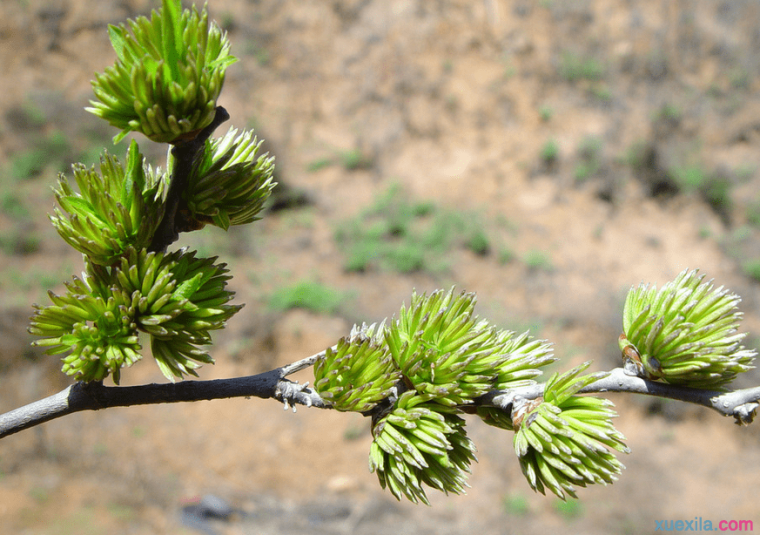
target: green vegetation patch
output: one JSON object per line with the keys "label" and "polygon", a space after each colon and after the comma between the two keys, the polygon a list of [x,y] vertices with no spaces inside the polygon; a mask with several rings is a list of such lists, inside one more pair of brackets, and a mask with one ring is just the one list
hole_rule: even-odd
{"label": "green vegetation patch", "polygon": [[374,204],[356,217],[340,223],[335,232],[335,238],[339,248],[345,256],[344,267],[347,271],[360,272],[377,269],[407,273],[420,271],[437,272],[447,269],[448,265],[443,258],[456,247],[468,249],[478,255],[487,255],[491,249],[490,238],[479,221],[477,214],[442,209],[429,201],[415,201],[410,199],[398,185],[394,185],[378,198]]}
{"label": "green vegetation patch", "polygon": [[527,497],[521,493],[513,493],[503,498],[503,506],[506,514],[512,516],[525,516],[531,511]]}
{"label": "green vegetation patch", "polygon": [[584,513],[583,505],[577,500],[555,500],[553,503],[555,511],[567,521],[582,517]]}
{"label": "green vegetation patch", "polygon": [[545,142],[542,146],[540,153],[540,159],[547,165],[555,163],[558,159],[560,153],[560,149],[559,144],[556,139],[552,138]]}
{"label": "green vegetation patch", "polygon": [[334,314],[347,297],[345,293],[317,282],[307,280],[303,280],[291,285],[279,288],[270,296],[269,307],[275,310],[283,311],[298,308],[324,314]]}
{"label": "green vegetation patch", "polygon": [[49,166],[56,171],[64,171],[73,154],[68,139],[62,131],[54,131],[46,136],[30,140],[30,148],[16,154],[10,161],[11,175],[17,179],[24,180],[38,176]]}
{"label": "green vegetation patch", "polygon": [[602,146],[602,140],[594,136],[587,136],[582,140],[577,149],[577,152],[579,160],[574,170],[574,177],[577,182],[583,182],[598,172],[601,166]]}
{"label": "green vegetation patch", "polygon": [[347,171],[365,170],[370,169],[374,166],[374,158],[369,154],[357,148],[350,150],[339,152],[331,156],[326,156],[320,157],[310,162],[305,169],[310,172],[316,172],[339,163]]}
{"label": "green vegetation patch", "polygon": [[746,276],[755,281],[756,282],[760,282],[760,259],[754,259],[746,261],[742,264],[742,268]]}
{"label": "green vegetation patch", "polygon": [[532,249],[524,255],[523,260],[528,269],[537,271],[541,270],[546,271],[552,271],[554,268],[550,255],[546,252],[538,249]]}
{"label": "green vegetation patch", "polygon": [[756,196],[754,200],[752,200],[746,208],[745,212],[747,220],[749,224],[755,227],[760,228],[760,196]]}
{"label": "green vegetation patch", "polygon": [[723,220],[728,220],[733,204],[731,197],[732,182],[730,178],[723,174],[711,172],[700,165],[689,165],[670,168],[669,173],[680,189],[686,192],[697,192]]}
{"label": "green vegetation patch", "polygon": [[590,57],[586,57],[565,51],[561,56],[558,68],[559,74],[566,80],[572,82],[583,80],[596,81],[603,78],[606,72],[606,67],[601,62],[594,58]]}

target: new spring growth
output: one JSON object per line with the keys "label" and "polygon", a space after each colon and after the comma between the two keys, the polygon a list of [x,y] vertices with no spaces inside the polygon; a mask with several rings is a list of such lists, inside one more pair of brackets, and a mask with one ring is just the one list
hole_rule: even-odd
{"label": "new spring growth", "polygon": [[465,422],[458,414],[456,409],[427,401],[428,396],[421,396],[412,391],[407,391],[400,396],[392,412],[376,422],[373,428],[373,441],[370,447],[369,465],[370,471],[376,472],[382,488],[387,487],[398,500],[404,496],[414,503],[422,502],[429,505],[423,484],[446,493],[462,494],[467,486],[467,475],[470,471],[470,463],[475,459],[475,446],[467,436],[464,426]]}
{"label": "new spring growth", "polygon": [[155,142],[174,143],[192,138],[213,120],[216,104],[224,82],[226,68],[238,60],[229,53],[230,44],[226,35],[216,24],[208,20],[207,6],[200,12],[195,8],[182,11],[180,0],[163,0],[161,10],[151,12],[151,19],[142,16],[128,21],[128,25],[109,26],[109,36],[117,57],[115,64],[96,76],[92,84],[96,99],[88,110],[122,131],[114,137],[115,144],[132,131],[140,132]]}
{"label": "new spring growth", "polygon": [[58,189],[54,192],[59,205],[50,218],[59,235],[70,245],[88,257],[93,263],[106,266],[114,264],[129,247],[141,248],[148,245],[162,217],[163,175],[146,166],[135,141],[128,148],[126,169],[122,166],[117,158],[106,153],[101,158],[99,170],[79,164],[73,165],[73,173],[79,192],[75,191],[62,173],[59,178]]}
{"label": "new spring growth", "polygon": [[170,254],[150,253],[143,250],[138,253],[132,251],[128,257],[122,259],[121,267],[115,274],[118,284],[133,296],[138,295],[136,323],[140,330],[151,334],[151,347],[153,355],[164,376],[171,380],[189,375],[197,375],[195,370],[204,363],[214,362],[203,346],[211,345],[210,331],[224,328],[227,320],[241,309],[242,305],[228,305],[235,294],[225,288],[230,277],[225,264],[215,264],[216,258],[197,258],[194,253],[181,250]]}
{"label": "new spring growth", "polygon": [[272,190],[276,184],[272,180],[274,169],[274,158],[258,152],[262,143],[249,131],[243,131],[240,135],[236,129],[230,129],[225,136],[208,140],[204,151],[194,166],[189,178],[187,191],[184,193],[192,220],[200,224],[210,223],[226,230],[232,225],[246,224],[256,220]]}
{"label": "new spring growth", "polygon": [[377,473],[380,483],[399,499],[403,496],[414,502],[428,503],[425,486],[445,492],[460,493],[464,491],[470,464],[474,459],[474,446],[467,437],[461,415],[464,409],[474,405],[476,398],[494,389],[529,385],[541,372],[540,368],[554,360],[549,344],[513,332],[496,329],[474,315],[475,295],[470,293],[455,294],[453,287],[449,292],[437,291],[428,296],[414,294],[409,307],[402,307],[398,318],[378,325],[356,327],[349,338],[341,340],[336,349],[327,349],[324,357],[315,364],[315,390],[337,409],[359,411],[372,417],[373,441],[370,447],[370,469]]}
{"label": "new spring growth", "polygon": [[553,361],[549,344],[531,339],[526,335],[515,337],[515,333],[497,329],[474,315],[475,295],[471,293],[454,294],[453,288],[447,293],[438,290],[429,296],[413,294],[409,308],[402,307],[398,319],[390,322],[385,332],[386,341],[395,361],[404,376],[417,392],[430,395],[439,403],[449,406],[470,404],[476,398],[497,387],[517,386],[540,374],[539,368]]}
{"label": "new spring growth", "polygon": [[355,327],[349,337],[342,338],[335,349],[329,347],[325,353],[325,357],[317,361],[314,366],[315,388],[324,400],[330,402],[335,409],[342,411],[366,412],[372,409],[380,402],[391,395],[391,390],[401,378],[401,373],[397,368],[382,338],[384,324],[367,326]]}
{"label": "new spring growth", "polygon": [[631,372],[649,379],[698,388],[719,388],[728,384],[740,373],[751,369],[756,351],[740,345],[747,333],[737,333],[742,315],[737,306],[741,298],[722,287],[714,288],[711,281],[702,282],[704,277],[695,270],[685,270],[675,279],[658,290],[655,286],[641,285],[629,291],[624,308],[623,333],[620,338],[620,346],[627,367]]}
{"label": "new spring growth", "polygon": [[28,331],[42,338],[33,344],[47,348],[48,354],[63,354],[63,372],[83,381],[100,381],[111,375],[115,383],[119,382],[122,368],[130,366],[141,358],[140,332],[149,334],[153,355],[163,374],[170,380],[192,374],[203,363],[213,363],[212,359],[202,347],[211,343],[209,331],[223,328],[227,320],[242,307],[227,304],[234,294],[226,289],[227,271],[224,264],[214,264],[214,259],[196,258],[194,254],[181,251],[166,255],[130,249],[116,267],[106,267],[94,264],[85,258],[86,269],[83,276],[66,285],[67,292],[61,296],[49,292],[52,305],[37,306]]}
{"label": "new spring growth", "polygon": [[588,366],[588,362],[563,374],[554,374],[546,385],[543,398],[527,401],[514,409],[513,424],[516,431],[513,442],[523,473],[534,490],[544,493],[546,487],[563,500],[569,495],[577,498],[574,486],[584,487],[590,484],[599,483],[605,485],[614,482],[624,467],[607,448],[626,453],[630,451],[623,442],[624,438],[613,426],[611,420],[616,414],[611,408],[613,403],[603,398],[574,395],[582,388],[604,376],[604,373],[579,376]]}
{"label": "new spring growth", "polygon": [[136,299],[126,292],[111,290],[103,278],[94,275],[100,268],[86,261],[87,269],[80,278],[74,277],[73,281],[66,284],[66,293],[61,296],[48,292],[53,305],[45,306],[35,305],[36,312],[31,321],[29,332],[42,338],[34,342],[34,346],[47,347],[47,354],[64,354],[62,372],[85,381],[101,381],[111,374],[115,384],[119,383],[121,368],[130,366],[142,357],[136,322]]}

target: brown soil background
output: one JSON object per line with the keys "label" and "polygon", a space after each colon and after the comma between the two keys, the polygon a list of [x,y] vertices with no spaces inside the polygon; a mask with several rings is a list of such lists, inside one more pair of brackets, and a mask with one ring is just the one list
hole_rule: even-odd
{"label": "brown soil background", "polygon": [[[760,334],[760,291],[741,266],[759,253],[758,229],[747,225],[746,210],[757,198],[760,135],[760,5],[751,1],[506,1],[502,0],[378,1],[211,0],[210,13],[228,28],[239,63],[231,67],[220,103],[231,112],[233,127],[255,126],[276,156],[280,182],[307,192],[313,202],[309,207],[272,213],[250,227],[183,237],[180,243],[222,256],[235,276],[231,284],[246,307],[217,338],[216,365],[201,370],[203,379],[249,374],[303,358],[331,345],[357,321],[375,321],[393,314],[412,292],[452,286],[479,293],[479,314],[512,329],[536,328],[535,335],[553,340],[563,369],[592,358],[596,370],[615,367],[623,297],[627,288],[642,281],[662,284],[689,266],[742,294],[747,331]],[[74,415],[4,439],[0,445],[0,525],[3,533],[161,534],[196,533],[179,522],[179,508],[201,495],[214,492],[247,513],[213,528],[227,534],[304,533],[649,533],[662,519],[760,520],[754,490],[760,477],[757,425],[742,429],[706,410],[616,395],[620,428],[633,451],[620,481],[607,488],[580,489],[580,504],[563,509],[555,498],[533,494],[520,473],[509,434],[473,422],[468,426],[479,451],[467,495],[446,497],[431,491],[432,508],[396,502],[367,470],[368,429],[361,417],[300,408],[294,415],[271,401],[242,400],[122,409]],[[7,410],[61,390],[67,383],[55,359],[31,350],[25,328],[31,302],[45,302],[45,281],[61,282],[81,269],[81,260],[59,240],[44,215],[52,209],[56,169],[48,167],[31,179],[14,178],[12,162],[41,136],[57,130],[76,144],[108,143],[112,133],[81,109],[90,97],[89,80],[114,60],[104,26],[147,12],[155,4],[141,0],[7,0],[0,5],[0,147],[2,196],[19,195],[30,213],[21,223],[4,204],[0,219],[6,242],[0,253],[0,409]],[[480,257],[462,248],[452,251],[445,272],[400,274],[378,270],[347,274],[333,236],[336,227],[368,206],[393,183],[400,183],[409,197],[480,215],[489,233],[515,254],[512,262],[499,263],[497,250]],[[265,302],[275,289],[299,279],[317,280],[352,295],[336,315],[270,311]],[[731,206],[718,215],[697,192],[653,196],[651,184],[678,166],[695,165],[729,181]],[[568,54],[591,59],[604,69],[598,80],[570,80],[560,72]],[[367,168],[352,170],[337,164],[309,172],[311,163],[357,149],[372,160]],[[576,180],[582,141],[591,135],[600,141],[595,172],[585,180]],[[163,380],[149,359],[122,374],[125,385]],[[648,163],[632,166],[623,157],[632,146],[651,147]],[[531,268],[524,259],[535,249],[551,257],[551,269]],[[28,124],[19,112],[31,104],[44,113],[44,124]],[[560,151],[553,165],[542,161],[539,153],[550,138]],[[35,236],[34,247],[7,245],[9,237]],[[758,373],[749,373],[738,384],[758,384]],[[146,149],[160,163],[161,148]],[[121,155],[127,144],[109,150]]]}

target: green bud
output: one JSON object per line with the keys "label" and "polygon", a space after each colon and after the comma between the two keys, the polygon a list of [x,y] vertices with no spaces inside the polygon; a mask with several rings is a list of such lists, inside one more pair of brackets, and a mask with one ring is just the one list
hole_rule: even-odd
{"label": "green bud", "polygon": [[88,272],[83,273],[84,279],[74,278],[73,282],[66,284],[67,292],[60,296],[50,292],[50,297],[54,304],[50,306],[35,305],[36,312],[31,320],[29,332],[42,338],[32,345],[48,348],[47,354],[64,354],[62,371],[82,381],[101,381],[111,374],[115,383],[119,384],[121,368],[130,366],[141,358],[136,319],[135,302],[128,293],[115,289],[111,290],[101,286],[98,278],[91,273],[93,266],[88,264]]}
{"label": "green bud", "polygon": [[742,315],[736,308],[741,298],[722,287],[715,289],[711,282],[702,282],[703,276],[694,271],[685,270],[675,279],[658,290],[654,286],[642,285],[629,291],[624,308],[624,333],[621,337],[620,345],[627,363],[647,378],[697,388],[719,388],[731,382],[738,374],[751,369],[756,352],[741,345],[746,333],[737,333]]}
{"label": "green bud", "polygon": [[239,135],[237,130],[231,128],[224,137],[207,140],[206,149],[189,178],[189,186],[185,196],[193,219],[202,223],[210,223],[227,230],[229,226],[249,223],[257,219],[257,214],[261,211],[275,184],[272,180],[274,168],[273,157],[257,154],[261,144],[251,131],[245,131]]}
{"label": "green bud", "polygon": [[471,405],[476,398],[496,388],[509,388],[530,384],[533,378],[541,373],[539,368],[553,361],[549,344],[531,339],[527,333],[516,337],[514,332],[497,330],[474,314],[475,294],[463,292],[455,296],[453,287],[448,293],[438,290],[429,296],[413,294],[409,308],[403,307],[397,320],[392,321],[385,331],[385,337],[392,354],[402,373],[419,393],[429,395],[438,403],[448,406]]}
{"label": "green bud", "polygon": [[91,101],[92,106],[87,110],[122,130],[113,140],[117,143],[133,130],[141,132],[153,141],[174,143],[192,138],[213,120],[217,101],[223,85],[227,67],[238,60],[229,53],[230,44],[227,37],[214,22],[209,22],[206,6],[200,13],[196,8],[182,11],[180,0],[163,0],[163,7],[158,12],[152,11],[150,19],[142,16],[128,21],[128,25],[109,26],[109,35],[117,57],[116,65],[106,68],[104,74],[98,74],[92,83],[95,95],[100,101]]}
{"label": "green bud", "polygon": [[435,403],[421,402],[421,397],[413,391],[407,391],[400,396],[393,411],[375,423],[369,461],[370,471],[377,473],[381,486],[389,489],[398,500],[403,496],[415,503],[421,502],[429,504],[423,485],[448,493],[460,494],[464,492],[470,464],[475,458],[475,447],[466,435],[463,419],[457,415],[457,411]]}
{"label": "green bud", "polygon": [[391,394],[391,389],[400,380],[401,375],[381,337],[376,336],[376,332],[382,333],[384,325],[354,328],[351,335],[340,340],[335,350],[328,348],[324,356],[314,364],[315,388],[321,397],[332,404],[337,410],[365,412],[370,410]]}
{"label": "green bud", "polygon": [[132,252],[129,259],[122,262],[122,268],[118,278],[128,292],[138,293],[137,309],[141,312],[136,321],[140,329],[151,334],[153,354],[163,374],[169,379],[181,378],[186,374],[197,375],[195,371],[202,363],[213,363],[213,359],[200,347],[211,343],[210,331],[224,328],[227,320],[240,310],[242,306],[226,304],[234,297],[234,293],[225,288],[228,278],[226,264],[214,264],[216,258],[196,258],[195,253],[182,250],[169,254],[140,252],[139,254]]}
{"label": "green bud", "polygon": [[563,374],[554,374],[546,385],[543,398],[526,401],[513,412],[513,424],[516,431],[513,442],[524,475],[533,489],[543,493],[546,487],[563,500],[569,495],[576,498],[575,486],[584,487],[592,483],[608,484],[614,482],[624,467],[607,448],[628,453],[628,449],[623,442],[624,438],[613,426],[611,420],[617,414],[611,409],[612,403],[605,399],[575,395],[579,390],[604,376],[600,374],[578,375],[590,365],[586,363]]}
{"label": "green bud", "polygon": [[552,345],[544,340],[537,340],[530,336],[527,331],[519,335],[511,331],[498,331],[493,345],[498,348],[493,357],[504,357],[496,366],[494,371],[497,375],[493,389],[503,390],[536,384],[534,379],[542,374],[541,368],[558,360],[553,356]]}
{"label": "green bud", "polygon": [[73,166],[73,172],[79,191],[75,192],[62,174],[59,179],[59,186],[55,193],[60,208],[49,218],[62,238],[73,247],[87,256],[94,264],[109,266],[117,262],[129,247],[142,248],[149,244],[162,216],[161,200],[158,193],[162,177],[155,175],[145,163],[134,140],[127,153],[127,168],[122,167],[116,158],[106,153],[101,159],[98,173],[94,166],[89,169],[80,164]]}
{"label": "green bud", "polygon": [[204,259],[183,251],[167,254],[128,249],[120,259],[119,267],[104,267],[85,260],[86,270],[83,277],[67,284],[67,293],[61,296],[49,293],[53,306],[37,306],[29,331],[42,338],[34,344],[46,348],[49,354],[68,354],[63,357],[63,371],[84,381],[102,380],[110,374],[118,384],[121,368],[129,366],[141,358],[138,335],[141,331],[150,334],[153,354],[162,372],[170,381],[187,374],[196,375],[194,370],[204,363],[214,362],[202,347],[211,343],[210,331],[223,328],[227,320],[242,307],[227,304],[234,294],[226,289],[227,273],[225,264],[214,264],[215,258]]}

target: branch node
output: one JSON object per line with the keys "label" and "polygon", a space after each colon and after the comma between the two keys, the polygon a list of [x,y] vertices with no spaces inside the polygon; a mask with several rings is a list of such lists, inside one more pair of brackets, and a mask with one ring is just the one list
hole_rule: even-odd
{"label": "branch node", "polygon": [[750,402],[737,406],[734,411],[733,415],[735,419],[735,423],[740,426],[746,426],[752,423],[756,414],[756,410],[760,405],[756,402]]}
{"label": "branch node", "polygon": [[308,407],[313,406],[313,401],[311,397],[313,391],[308,388],[308,382],[301,384],[287,380],[280,380],[275,388],[274,397],[280,400],[284,403],[284,410],[288,410],[292,407],[294,413],[297,412],[296,405],[300,403]]}

